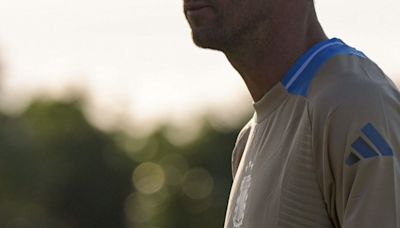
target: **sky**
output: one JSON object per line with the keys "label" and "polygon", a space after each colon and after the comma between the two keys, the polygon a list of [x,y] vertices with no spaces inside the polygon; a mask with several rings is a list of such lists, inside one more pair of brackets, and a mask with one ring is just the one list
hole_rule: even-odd
{"label": "sky", "polygon": [[[0,0],[0,56],[3,63],[4,73],[1,83],[2,90],[0,104],[11,110],[18,110],[28,103],[33,95],[46,94],[55,97],[67,96],[71,88],[86,90],[90,101],[88,114],[94,122],[106,128],[116,122],[130,119],[138,125],[150,128],[162,122],[167,121],[184,126],[207,112],[212,113],[222,121],[238,119],[251,108],[251,98],[239,75],[235,72],[221,53],[197,48],[192,43],[189,27],[182,12],[182,0],[122,0],[116,1],[96,0],[16,0],[10,1]],[[317,0],[317,11],[322,24],[329,37],[338,37],[365,53],[382,67],[387,74],[395,81],[400,79],[400,61],[397,56],[400,51],[400,0],[337,0],[333,1]]]}

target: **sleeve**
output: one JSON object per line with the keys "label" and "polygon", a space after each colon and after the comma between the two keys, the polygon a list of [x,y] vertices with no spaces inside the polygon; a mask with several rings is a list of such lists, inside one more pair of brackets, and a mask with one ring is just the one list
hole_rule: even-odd
{"label": "sleeve", "polygon": [[[354,86],[350,84],[334,89],[325,93],[320,101],[325,103],[315,110],[312,119],[314,123],[314,144],[316,151],[316,166],[321,189],[331,218],[336,227],[347,228],[361,227],[366,228],[400,228],[400,105],[398,92],[394,88],[377,86],[371,83]],[[326,104],[336,104],[331,107]]]}

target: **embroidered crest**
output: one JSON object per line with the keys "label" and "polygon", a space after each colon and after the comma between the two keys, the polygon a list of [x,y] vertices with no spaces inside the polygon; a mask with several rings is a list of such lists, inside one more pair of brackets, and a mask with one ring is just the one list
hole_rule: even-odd
{"label": "embroidered crest", "polygon": [[242,227],[246,205],[247,200],[248,196],[248,192],[251,185],[251,172],[254,165],[252,161],[250,161],[248,165],[246,167],[246,173],[250,173],[250,174],[244,177],[241,182],[240,188],[240,192],[236,202],[236,204],[234,212],[233,222],[234,228],[238,228]]}

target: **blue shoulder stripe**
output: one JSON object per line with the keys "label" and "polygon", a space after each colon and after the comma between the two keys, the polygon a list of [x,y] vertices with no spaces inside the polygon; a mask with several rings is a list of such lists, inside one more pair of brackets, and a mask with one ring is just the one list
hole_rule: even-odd
{"label": "blue shoulder stripe", "polygon": [[321,42],[313,47],[302,56],[297,62],[289,71],[286,76],[282,79],[282,83],[288,91],[290,93],[297,95],[307,96],[308,90],[311,82],[322,65],[328,60],[333,57],[337,55],[353,55],[358,56],[362,58],[367,58],[362,52],[348,46],[343,42],[336,38],[334,38],[329,40]]}
{"label": "blue shoulder stripe", "polygon": [[379,156],[379,154],[365,142],[362,138],[359,138],[351,145],[353,149],[355,149],[362,157],[366,158],[375,157]]}
{"label": "blue shoulder stripe", "polygon": [[368,123],[362,130],[362,131],[367,137],[376,147],[378,149],[382,156],[392,156],[394,155],[392,150],[391,148],[381,134],[375,129],[371,123]]}

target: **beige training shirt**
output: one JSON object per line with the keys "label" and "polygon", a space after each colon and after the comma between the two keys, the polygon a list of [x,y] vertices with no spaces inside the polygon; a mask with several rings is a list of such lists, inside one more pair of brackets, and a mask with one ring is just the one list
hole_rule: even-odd
{"label": "beige training shirt", "polygon": [[376,65],[362,53],[348,46],[339,39],[331,39],[317,44],[301,57],[284,78],[269,91],[261,100],[254,104],[255,112],[253,117],[239,134],[232,156],[232,165],[234,178],[225,220],[225,228],[340,228],[400,228],[400,95],[395,86]]}

